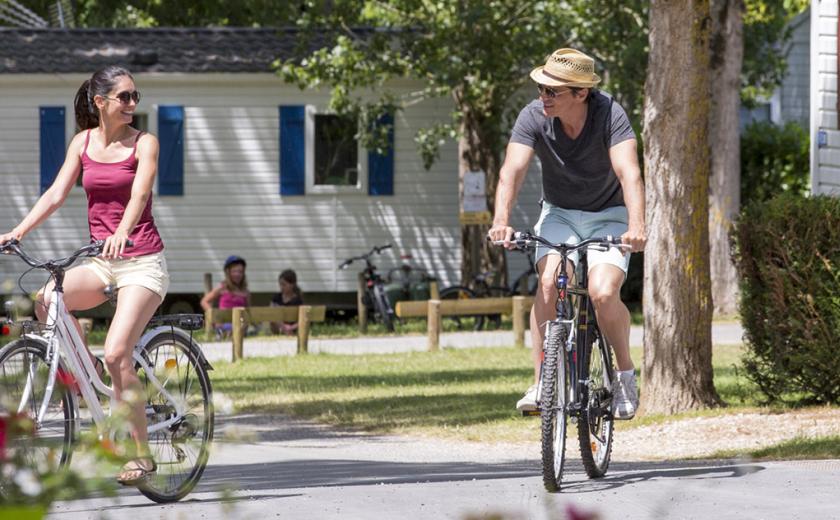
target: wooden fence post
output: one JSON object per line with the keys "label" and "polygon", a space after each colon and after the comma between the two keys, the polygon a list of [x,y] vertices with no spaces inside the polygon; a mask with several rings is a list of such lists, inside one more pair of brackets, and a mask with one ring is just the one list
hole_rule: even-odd
{"label": "wooden fence post", "polygon": [[441,322],[440,307],[440,300],[429,300],[428,303],[427,322],[428,332],[428,351],[437,351],[439,348],[439,342]]}
{"label": "wooden fence post", "polygon": [[245,331],[246,327],[245,322],[245,307],[235,307],[232,311],[232,342],[233,348],[232,357],[232,361],[235,362],[243,358],[243,347]]}
{"label": "wooden fence post", "polygon": [[513,327],[515,346],[518,347],[524,348],[525,326],[526,315],[525,300],[525,296],[514,296],[513,299],[512,309],[513,317]]}
{"label": "wooden fence post", "polygon": [[357,302],[358,318],[359,330],[361,333],[365,333],[367,329],[367,309],[364,303],[364,296],[366,289],[366,283],[364,277],[364,273],[360,272],[358,275],[357,296]]}
{"label": "wooden fence post", "polygon": [[213,326],[214,328],[213,319],[213,308],[205,310],[205,316],[204,320],[205,324],[205,337],[206,341],[210,341],[213,336]]}
{"label": "wooden fence post", "polygon": [[308,353],[308,342],[310,330],[310,321],[312,310],[312,306],[300,305],[298,312],[297,354],[304,354]]}
{"label": "wooden fence post", "polygon": [[439,300],[440,298],[439,287],[437,280],[432,280],[430,283],[430,299],[433,300]]}

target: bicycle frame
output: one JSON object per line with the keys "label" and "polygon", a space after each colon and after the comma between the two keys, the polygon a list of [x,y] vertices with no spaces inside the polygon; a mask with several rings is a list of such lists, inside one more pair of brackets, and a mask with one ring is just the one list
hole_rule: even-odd
{"label": "bicycle frame", "polygon": [[[61,358],[63,359],[71,374],[75,379],[82,397],[86,401],[93,420],[98,426],[102,426],[106,418],[105,412],[96,395],[97,391],[113,400],[115,396],[113,390],[104,384],[95,369],[85,346],[64,304],[63,293],[57,290],[53,290],[48,313],[45,333],[41,336],[34,334],[26,334],[30,339],[39,338],[46,340],[47,346],[46,360],[50,368],[43,400],[36,419],[37,424],[41,425],[54,390]],[[175,406],[175,416],[165,421],[148,425],[147,432],[152,433],[170,426],[181,419],[185,414],[185,405],[170,394],[156,377],[146,361],[135,347],[133,351],[133,360],[138,363],[154,386]],[[31,385],[34,380],[34,375],[30,375],[22,397],[18,412],[22,411],[32,391]],[[143,339],[150,337],[148,332]],[[154,331],[167,327],[160,327]]]}

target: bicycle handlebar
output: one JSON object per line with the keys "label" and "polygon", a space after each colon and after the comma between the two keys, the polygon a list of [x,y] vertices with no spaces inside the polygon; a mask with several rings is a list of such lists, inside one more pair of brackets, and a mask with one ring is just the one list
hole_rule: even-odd
{"label": "bicycle handlebar", "polygon": [[[104,240],[95,241],[80,248],[67,257],[48,260],[37,260],[22,249],[18,240],[14,239],[0,245],[0,254],[13,254],[19,257],[27,264],[31,267],[44,269],[51,272],[56,270],[65,269],[71,265],[80,257],[90,257],[99,256],[102,252],[105,242]],[[129,247],[133,246],[133,242],[129,240],[125,243]]]}
{"label": "bicycle handlebar", "polygon": [[338,267],[338,269],[344,269],[350,265],[357,260],[364,260],[369,263],[369,258],[374,254],[380,254],[384,250],[392,248],[392,244],[391,243],[381,246],[375,246],[367,253],[363,255],[358,256],[349,258],[343,261]]}
{"label": "bicycle handlebar", "polygon": [[[538,243],[546,247],[562,253],[569,253],[581,249],[585,247],[594,246],[603,251],[613,247],[623,249],[629,249],[631,246],[622,242],[620,237],[615,237],[610,235],[602,237],[594,237],[575,244],[565,243],[553,243],[540,236],[524,232],[515,232],[511,241],[519,248],[524,248],[529,246],[533,246]],[[506,241],[492,241],[497,245],[502,245]]]}

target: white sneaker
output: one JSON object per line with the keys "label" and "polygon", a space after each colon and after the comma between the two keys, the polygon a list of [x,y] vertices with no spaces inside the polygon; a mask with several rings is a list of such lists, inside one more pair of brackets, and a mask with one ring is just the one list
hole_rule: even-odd
{"label": "white sneaker", "polygon": [[628,420],[634,417],[639,404],[638,393],[635,380],[635,374],[620,374],[613,386],[612,412],[615,419],[624,420]]}
{"label": "white sneaker", "polygon": [[538,384],[535,383],[528,389],[523,397],[518,401],[516,405],[516,409],[521,412],[529,411],[533,411],[537,410],[537,402]]}

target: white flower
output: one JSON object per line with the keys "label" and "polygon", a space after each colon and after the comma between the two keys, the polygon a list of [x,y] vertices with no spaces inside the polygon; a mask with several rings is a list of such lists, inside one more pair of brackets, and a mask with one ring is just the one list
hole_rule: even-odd
{"label": "white flower", "polygon": [[36,496],[41,493],[42,487],[40,483],[37,479],[33,471],[27,468],[22,468],[14,476],[14,481],[17,485],[22,493],[29,496]]}
{"label": "white flower", "polygon": [[229,415],[233,413],[233,401],[227,396],[221,393],[217,392],[213,394],[213,402],[215,410],[223,415]]}

